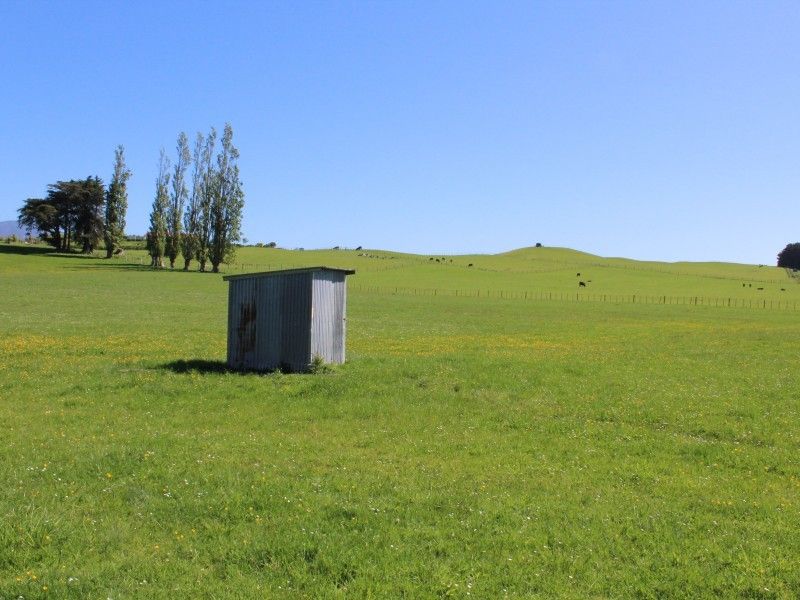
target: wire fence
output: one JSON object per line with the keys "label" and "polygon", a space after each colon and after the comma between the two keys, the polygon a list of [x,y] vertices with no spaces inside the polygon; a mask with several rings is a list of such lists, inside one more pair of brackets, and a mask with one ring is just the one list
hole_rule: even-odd
{"label": "wire fence", "polygon": [[[530,267],[522,268],[496,268],[488,267],[475,263],[474,268],[479,271],[520,274],[519,275],[564,272],[571,272],[577,269],[585,271],[592,269],[631,271],[662,274],[666,275],[730,281],[738,281],[754,283],[776,284],[787,281],[782,277],[753,277],[706,273],[690,270],[682,270],[676,267],[663,267],[629,264],[614,264],[594,262],[580,265],[564,261],[556,261],[531,262]],[[800,273],[794,272],[790,269],[785,269],[790,277],[800,277]],[[445,264],[445,266],[451,266],[466,267],[462,264]],[[542,266],[547,264],[556,266]]]}
{"label": "wire fence", "polygon": [[588,302],[624,304],[672,305],[700,306],[734,308],[744,308],[766,310],[781,310],[796,311],[800,305],[795,300],[783,300],[750,298],[687,296],[623,294],[599,294],[583,292],[516,291],[500,290],[460,290],[456,289],[373,286],[349,283],[348,288],[354,291],[369,293],[411,296],[512,299],[520,300],[567,302]]}

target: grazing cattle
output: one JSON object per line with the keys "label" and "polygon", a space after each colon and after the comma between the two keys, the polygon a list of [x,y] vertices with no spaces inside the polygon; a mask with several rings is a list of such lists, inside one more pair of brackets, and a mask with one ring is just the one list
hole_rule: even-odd
{"label": "grazing cattle", "polygon": [[575,274],[577,275],[575,276],[580,277],[581,275],[581,273],[579,272]]}
{"label": "grazing cattle", "polygon": [[583,281],[579,281],[579,287],[586,287],[586,283]]}
{"label": "grazing cattle", "polygon": [[355,249],[358,251],[362,250],[362,246],[359,246]]}
{"label": "grazing cattle", "polygon": [[468,266],[469,267],[473,267],[473,263],[469,263]]}
{"label": "grazing cattle", "polygon": [[441,261],[437,258],[436,260],[435,258],[435,262],[438,263]]}
{"label": "grazing cattle", "polygon": [[746,283],[743,283],[742,286],[743,288],[746,287]]}
{"label": "grazing cattle", "polygon": [[431,258],[430,256],[429,261],[433,261],[434,260],[432,256]]}
{"label": "grazing cattle", "polygon": [[758,291],[762,291],[765,289],[762,287],[758,287],[757,289]]}
{"label": "grazing cattle", "polygon": [[781,288],[780,291],[784,292],[786,291],[785,288]]}
{"label": "grazing cattle", "polygon": [[752,285],[753,284],[748,284],[748,288],[749,286],[751,289]]}

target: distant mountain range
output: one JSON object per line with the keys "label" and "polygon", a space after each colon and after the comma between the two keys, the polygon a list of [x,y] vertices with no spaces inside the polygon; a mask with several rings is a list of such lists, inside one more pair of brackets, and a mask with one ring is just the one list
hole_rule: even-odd
{"label": "distant mountain range", "polygon": [[[20,238],[24,238],[28,232],[23,228],[19,227],[16,220],[12,221],[0,221],[0,237],[7,237],[13,235],[15,235]],[[36,231],[31,232],[36,236]]]}

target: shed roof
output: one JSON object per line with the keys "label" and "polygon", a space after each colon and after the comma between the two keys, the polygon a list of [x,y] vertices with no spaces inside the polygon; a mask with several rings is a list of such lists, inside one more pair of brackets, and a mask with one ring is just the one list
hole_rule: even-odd
{"label": "shed roof", "polygon": [[347,275],[355,274],[356,270],[329,267],[323,266],[317,266],[315,267],[310,267],[289,269],[260,272],[229,275],[223,277],[224,281],[240,279],[252,278],[301,273],[320,271],[338,272]]}

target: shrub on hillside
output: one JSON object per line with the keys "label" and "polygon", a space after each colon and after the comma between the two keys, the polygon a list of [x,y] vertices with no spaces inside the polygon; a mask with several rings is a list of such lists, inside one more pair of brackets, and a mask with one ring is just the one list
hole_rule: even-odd
{"label": "shrub on hillside", "polygon": [[800,243],[795,242],[787,245],[778,255],[777,267],[782,267],[796,269],[800,269]]}

